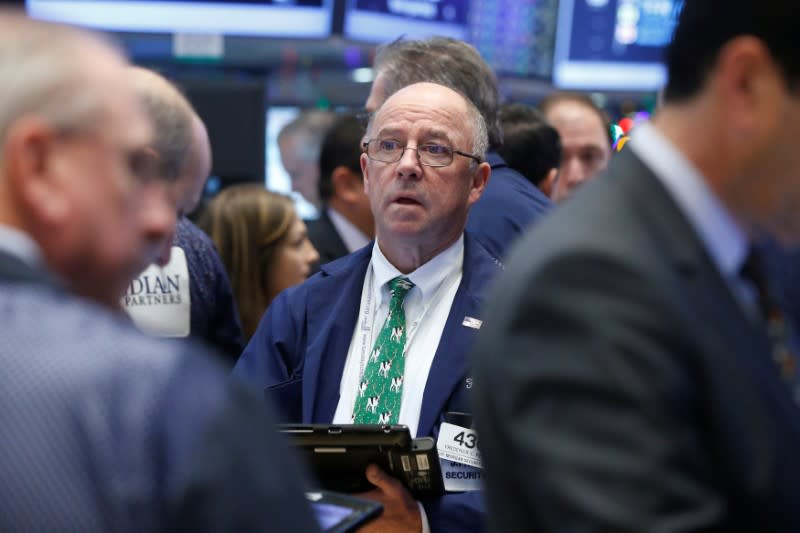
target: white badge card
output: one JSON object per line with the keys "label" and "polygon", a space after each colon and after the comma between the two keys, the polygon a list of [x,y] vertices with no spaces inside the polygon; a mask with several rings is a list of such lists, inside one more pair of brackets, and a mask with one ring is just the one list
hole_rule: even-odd
{"label": "white badge card", "polygon": [[183,248],[172,247],[170,262],[162,268],[153,264],[131,282],[121,303],[139,329],[150,335],[165,337],[187,337],[190,331],[191,303],[187,260]]}
{"label": "white badge card", "polygon": [[474,467],[448,460],[440,459],[440,464],[445,490],[448,492],[464,492],[482,490],[482,483],[483,469]]}
{"label": "white badge card", "polygon": [[437,450],[440,460],[445,488],[448,491],[469,491],[481,489],[482,469],[482,463],[478,446],[478,434],[474,430],[449,423],[441,423],[437,444]]}
{"label": "white badge card", "polygon": [[481,468],[482,464],[478,447],[478,436],[476,431],[446,422],[441,424],[437,444],[437,450],[440,458],[449,460],[475,467]]}

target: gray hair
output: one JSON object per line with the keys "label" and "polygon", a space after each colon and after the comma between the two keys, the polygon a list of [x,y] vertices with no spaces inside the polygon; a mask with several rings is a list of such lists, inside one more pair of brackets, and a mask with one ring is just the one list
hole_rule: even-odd
{"label": "gray hair", "polygon": [[483,115],[491,148],[496,148],[502,145],[502,132],[498,118],[499,96],[496,77],[492,69],[483,59],[474,47],[462,41],[445,37],[433,37],[423,40],[397,40],[378,48],[374,64],[375,71],[383,77],[385,96],[389,96],[403,87],[420,82],[431,82],[446,86],[466,96]]}
{"label": "gray hair", "polygon": [[[466,96],[455,89],[448,87],[447,88],[457,93],[462,99],[465,104],[467,111],[467,118],[473,134],[471,150],[481,161],[485,161],[486,153],[489,148],[489,141],[486,122],[483,116],[479,110]],[[385,102],[375,112],[370,115],[367,127],[366,138],[371,139],[373,134],[374,122]]]}
{"label": "gray hair", "polygon": [[66,26],[32,20],[13,10],[0,10],[0,108],[0,142],[5,138],[10,127],[18,120],[27,115],[36,115],[49,123],[52,127],[62,131],[77,132],[90,131],[103,112],[101,91],[85,81],[85,70],[83,66],[87,51],[105,48],[109,54],[122,56],[106,41],[96,35]]}
{"label": "gray hair", "polygon": [[193,117],[195,113],[191,105],[183,94],[171,83],[160,75],[150,70],[138,67],[130,67],[131,81],[137,96],[154,127],[154,135],[151,146],[159,155],[157,173],[159,178],[169,181],[177,179],[183,171],[192,151],[193,141]]}

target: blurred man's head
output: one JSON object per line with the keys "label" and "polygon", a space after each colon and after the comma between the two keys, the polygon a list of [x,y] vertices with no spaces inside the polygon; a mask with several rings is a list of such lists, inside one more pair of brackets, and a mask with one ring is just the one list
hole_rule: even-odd
{"label": "blurred man's head", "polygon": [[365,134],[365,128],[362,121],[355,115],[349,114],[337,117],[323,140],[319,161],[319,194],[323,204],[330,206],[358,228],[361,232],[370,237],[374,236],[374,220],[364,186],[360,163],[362,151],[361,142]]}
{"label": "blurred man's head", "polygon": [[161,189],[153,186],[153,161],[147,152],[154,131],[135,94],[126,75],[127,64],[118,52],[98,38],[74,29],[32,21],[16,15],[0,14],[0,79],[0,91],[0,222],[25,232],[40,246],[44,262],[75,292],[115,308],[129,281],[149,263],[164,236],[173,229],[174,215]]}
{"label": "blurred man's head", "polygon": [[612,142],[608,119],[603,111],[587,96],[576,93],[554,93],[542,101],[540,107],[546,119],[559,132],[562,148],[562,157],[559,175],[552,189],[551,198],[557,202],[564,200],[581,184],[593,178],[606,168],[610,160]]}
{"label": "blurred man's head", "polygon": [[490,149],[495,149],[503,142],[497,115],[499,100],[496,77],[493,71],[473,46],[455,39],[444,37],[433,37],[425,40],[398,40],[378,48],[374,66],[376,74],[366,106],[368,112],[373,112],[390,96],[402,88],[415,83],[430,82],[446,86],[467,97],[483,116],[487,126]]}
{"label": "blurred man's head", "polygon": [[800,153],[797,140],[800,136],[800,55],[797,51],[796,26],[798,3],[794,0],[774,0],[758,3],[747,0],[685,0],[673,40],[665,53],[669,80],[664,93],[664,106],[653,121],[670,139],[687,153],[738,222],[752,237],[768,233],[786,242],[800,242]]}
{"label": "blurred man's head", "polygon": [[[138,67],[129,67],[129,79],[154,127],[154,137],[149,149],[156,161],[155,177],[161,184],[164,192],[167,196],[176,219],[194,210],[199,200],[211,167],[211,157],[209,139],[204,125],[188,101],[174,85],[160,75],[150,70]],[[168,263],[174,235],[174,230],[164,237],[160,251],[151,261],[163,265]]]}
{"label": "blurred man's head", "polygon": [[321,110],[309,110],[301,113],[293,120],[283,127],[278,136],[278,144],[282,163],[291,180],[292,189],[302,195],[305,199],[316,207],[320,208],[320,199],[318,193],[318,185],[319,177],[318,162],[322,141],[335,117],[332,112]]}
{"label": "blurred man's head", "polygon": [[504,139],[503,146],[497,151],[510,167],[518,171],[547,195],[551,197],[558,175],[558,171],[561,161],[561,144],[559,134],[546,120],[540,111],[533,107],[522,104],[507,104],[500,107],[499,117]]}

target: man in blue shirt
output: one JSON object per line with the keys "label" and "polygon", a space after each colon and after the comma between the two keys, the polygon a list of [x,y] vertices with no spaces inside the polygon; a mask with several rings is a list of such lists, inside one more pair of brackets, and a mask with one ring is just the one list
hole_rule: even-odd
{"label": "man in blue shirt", "polygon": [[0,531],[314,531],[316,527],[301,493],[301,478],[273,430],[270,411],[246,391],[230,387],[223,372],[201,348],[143,337],[118,310],[119,300],[131,278],[156,257],[165,238],[174,230],[175,211],[164,182],[152,179],[154,162],[147,150],[153,131],[125,75],[126,63],[109,44],[78,30],[30,20],[12,13],[0,13],[0,108],[0,399],[4,435],[0,442]]}

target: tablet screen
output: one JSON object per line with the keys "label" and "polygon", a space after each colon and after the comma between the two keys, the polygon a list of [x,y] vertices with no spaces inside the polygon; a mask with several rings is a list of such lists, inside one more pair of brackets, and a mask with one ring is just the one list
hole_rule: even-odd
{"label": "tablet screen", "polygon": [[323,531],[327,533],[343,533],[354,530],[359,526],[380,513],[382,509],[381,504],[373,501],[329,491],[317,491],[305,493],[314,512],[318,523]]}
{"label": "tablet screen", "polygon": [[353,511],[352,509],[338,505],[317,502],[312,504],[316,519],[323,530],[327,530],[336,526],[345,520]]}

